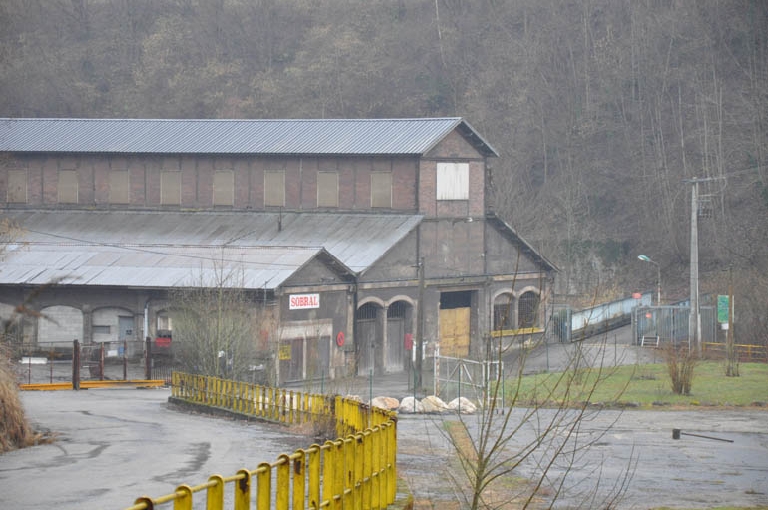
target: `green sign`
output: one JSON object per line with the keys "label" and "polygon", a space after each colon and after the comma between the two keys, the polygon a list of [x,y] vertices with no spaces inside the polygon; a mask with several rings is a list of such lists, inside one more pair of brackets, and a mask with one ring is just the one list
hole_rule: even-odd
{"label": "green sign", "polygon": [[729,296],[725,295],[717,295],[717,317],[718,323],[729,323]]}

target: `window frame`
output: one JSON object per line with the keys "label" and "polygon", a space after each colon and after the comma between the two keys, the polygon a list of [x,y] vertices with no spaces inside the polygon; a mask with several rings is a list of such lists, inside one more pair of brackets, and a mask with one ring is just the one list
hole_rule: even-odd
{"label": "window frame", "polygon": [[[316,184],[317,190],[317,208],[339,208],[339,174],[335,171],[318,171],[317,174]],[[325,181],[321,184],[321,175],[323,180],[333,177],[333,182]],[[331,195],[333,195],[334,201],[326,200],[320,200],[326,198]],[[334,189],[327,188],[329,186],[333,187]]]}
{"label": "window frame", "polygon": [[[9,203],[26,204],[28,201],[28,173],[27,169],[9,169],[7,177],[6,202]],[[23,192],[23,200],[18,199],[17,195],[11,190],[15,187],[18,188],[19,194],[20,196]]]}
{"label": "window frame", "polygon": [[[285,170],[266,170],[264,173],[264,207],[285,207]],[[280,181],[279,185],[275,182],[271,182],[271,178],[274,178],[279,177]],[[280,194],[276,193],[279,188]]]}
{"label": "window frame", "polygon": [[[371,208],[382,208],[391,209],[393,200],[393,189],[392,185],[393,181],[392,172],[372,172],[370,175],[370,196],[371,200],[370,205]],[[387,188],[388,196],[387,204],[383,205],[375,200],[377,196],[376,190],[381,190],[382,195],[384,188]],[[387,183],[375,183],[374,179],[386,177]]]}
{"label": "window frame", "polygon": [[522,293],[517,299],[517,325],[518,329],[533,328],[537,328],[539,324],[539,310],[541,303],[541,298],[539,294],[533,291],[529,290]]}
{"label": "window frame", "polygon": [[[232,170],[216,170],[213,175],[212,192],[212,205],[215,207],[233,207],[234,205],[235,184],[234,171]],[[217,176],[220,178],[228,178],[227,182],[223,185],[217,186]],[[224,200],[217,200],[217,196],[219,199],[224,198]]]}
{"label": "window frame", "polygon": [[[62,204],[79,204],[79,177],[76,169],[63,169],[58,171],[57,178],[57,203]],[[73,195],[66,195],[69,193],[73,193]]]}
{"label": "window frame", "polygon": [[[109,187],[108,200],[110,204],[121,205],[126,205],[130,204],[130,174],[128,170],[113,170],[109,172]],[[124,194],[125,201],[119,200],[119,199],[124,197],[115,196],[117,195],[116,190],[121,189],[124,183]],[[124,179],[124,182],[115,183],[115,179]]]}
{"label": "window frame", "polygon": [[[160,177],[160,206],[181,206],[181,172],[173,170],[162,170]],[[166,190],[170,183],[165,181],[172,176],[177,180],[176,192],[176,197],[175,201],[168,201],[167,198],[172,191],[172,189]]]}

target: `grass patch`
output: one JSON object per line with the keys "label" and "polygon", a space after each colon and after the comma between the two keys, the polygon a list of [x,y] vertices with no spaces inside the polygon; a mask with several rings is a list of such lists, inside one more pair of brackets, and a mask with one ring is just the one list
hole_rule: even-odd
{"label": "grass patch", "polygon": [[[563,402],[574,404],[586,401],[594,404],[644,406],[662,405],[707,406],[739,406],[762,405],[768,409],[768,364],[756,363],[740,363],[740,377],[726,377],[721,362],[705,361],[696,366],[690,395],[677,395],[672,392],[666,365],[662,363],[636,366],[604,367],[601,372],[597,369],[581,369],[576,372],[538,374],[521,378],[518,399],[519,404],[528,403]],[[513,395],[518,382],[507,380],[506,396]]]}

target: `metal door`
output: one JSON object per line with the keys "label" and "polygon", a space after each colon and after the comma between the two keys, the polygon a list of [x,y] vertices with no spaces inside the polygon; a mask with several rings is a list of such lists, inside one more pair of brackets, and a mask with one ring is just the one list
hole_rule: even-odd
{"label": "metal door", "polygon": [[369,374],[370,370],[375,369],[375,364],[376,326],[377,322],[375,318],[373,319],[358,319],[358,336],[359,344],[358,375],[364,376]]}
{"label": "metal door", "polygon": [[387,372],[400,372],[404,370],[405,348],[404,350],[405,328],[405,319],[400,317],[387,318],[387,341],[386,364],[385,368]]}

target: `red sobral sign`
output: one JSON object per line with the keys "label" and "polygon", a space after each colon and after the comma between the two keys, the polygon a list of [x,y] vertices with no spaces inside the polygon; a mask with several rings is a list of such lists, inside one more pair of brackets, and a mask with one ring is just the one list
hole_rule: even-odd
{"label": "red sobral sign", "polygon": [[289,295],[289,310],[311,309],[319,308],[319,294],[296,294],[292,295]]}

